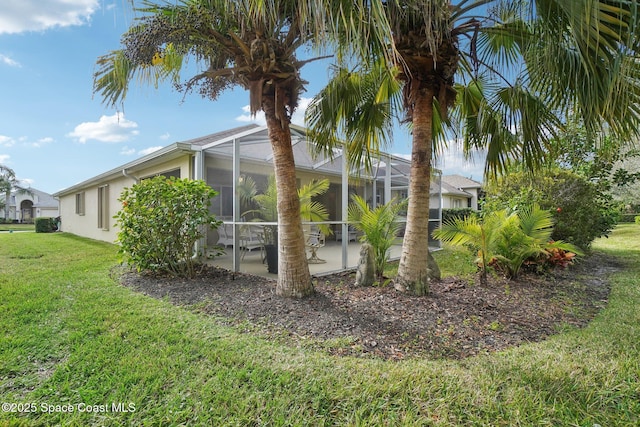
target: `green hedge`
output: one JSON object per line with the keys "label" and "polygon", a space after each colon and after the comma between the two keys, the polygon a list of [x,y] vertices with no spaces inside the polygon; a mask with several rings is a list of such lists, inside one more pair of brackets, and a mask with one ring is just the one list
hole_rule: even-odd
{"label": "green hedge", "polygon": [[620,215],[619,223],[634,223],[637,216],[640,215],[639,213],[624,213]]}
{"label": "green hedge", "polygon": [[463,219],[477,213],[474,209],[470,208],[451,208],[447,209],[442,209],[442,222],[445,223],[453,220],[458,218]]}
{"label": "green hedge", "polygon": [[40,217],[35,219],[35,231],[38,233],[48,233],[53,232],[57,230],[57,222],[55,218],[47,217]]}

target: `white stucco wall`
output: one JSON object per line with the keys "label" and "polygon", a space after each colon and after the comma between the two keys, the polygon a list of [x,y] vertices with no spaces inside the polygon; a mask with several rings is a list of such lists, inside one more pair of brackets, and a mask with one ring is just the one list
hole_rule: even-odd
{"label": "white stucco wall", "polygon": [[[120,209],[120,204],[118,200],[124,188],[133,186],[136,181],[133,177],[145,178],[180,168],[181,177],[191,177],[191,156],[185,156],[178,159],[151,167],[130,172],[131,176],[127,177],[122,174],[89,185],[74,189],[59,195],[60,203],[61,231],[75,234],[81,236],[113,243],[117,238],[118,229],[115,225],[117,221],[113,218]],[[108,185],[108,229],[98,228],[98,187]],[[76,214],[76,194],[84,192],[85,204],[85,213],[81,214]]]}
{"label": "white stucco wall", "polygon": [[[444,209],[463,208],[467,208],[468,206],[468,198],[447,195],[443,195],[443,204],[442,208]],[[454,200],[458,200],[460,205],[459,206],[455,206],[455,204]]]}
{"label": "white stucco wall", "polygon": [[[117,229],[113,217],[119,210],[120,204],[117,200],[124,188],[132,186],[135,182],[135,180],[124,177],[109,181],[77,191],[77,192],[60,197],[61,217],[61,231],[67,232],[94,239],[110,242],[114,242],[117,237]],[[109,194],[108,211],[108,229],[98,228],[98,188],[103,185],[107,185]],[[84,192],[85,210],[84,214],[76,214],[76,194]]]}

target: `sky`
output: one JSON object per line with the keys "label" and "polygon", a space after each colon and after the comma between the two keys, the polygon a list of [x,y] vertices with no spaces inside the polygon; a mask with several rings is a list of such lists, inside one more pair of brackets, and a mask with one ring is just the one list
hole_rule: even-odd
{"label": "sky", "polygon": [[[133,82],[122,108],[117,110],[104,104],[98,95],[93,95],[93,76],[99,56],[120,48],[120,37],[134,21],[135,15],[128,0],[0,0],[0,163],[13,169],[23,185],[53,193],[117,167],[174,142],[183,141],[254,122],[264,125],[264,119],[259,115],[252,119],[248,111],[248,93],[239,87],[228,91],[215,101],[203,99],[197,94],[184,96],[168,84],[157,88]],[[312,97],[320,91],[329,79],[328,61],[307,64],[302,70],[302,77],[309,82],[293,119],[294,123],[303,125],[304,109]],[[455,173],[478,180],[482,179],[483,161],[465,162],[455,144],[451,144],[451,148],[440,157],[438,165],[446,175]],[[386,151],[407,157],[411,150],[409,131],[399,126],[394,133],[394,143]]]}

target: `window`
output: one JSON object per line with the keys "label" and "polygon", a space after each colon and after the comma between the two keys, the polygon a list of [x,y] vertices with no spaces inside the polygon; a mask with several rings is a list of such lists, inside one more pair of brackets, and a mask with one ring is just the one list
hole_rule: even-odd
{"label": "window", "polygon": [[210,213],[211,213],[218,217],[227,217],[232,218],[233,214],[233,188],[230,186],[215,185],[211,185],[212,188],[218,192],[218,195],[211,200]]}
{"label": "window", "polygon": [[164,176],[167,178],[176,177],[174,178],[180,179],[181,177],[181,171],[178,167],[178,169],[173,170],[158,174]]}
{"label": "window", "polygon": [[172,170],[171,170],[153,175],[148,176],[141,178],[141,180],[150,179],[159,176],[163,176],[167,178],[169,178],[173,177],[179,179],[181,178],[181,172],[180,168]]}
{"label": "window", "polygon": [[453,208],[461,208],[462,206],[461,200],[459,199],[453,199]]}
{"label": "window", "polygon": [[85,193],[83,192],[79,192],[81,193],[76,193],[75,198],[75,213],[78,215],[84,215],[85,213]]}
{"label": "window", "polygon": [[108,197],[108,186],[103,186],[98,188],[98,204],[97,208],[98,218],[98,228],[105,230],[109,230],[109,220]]}

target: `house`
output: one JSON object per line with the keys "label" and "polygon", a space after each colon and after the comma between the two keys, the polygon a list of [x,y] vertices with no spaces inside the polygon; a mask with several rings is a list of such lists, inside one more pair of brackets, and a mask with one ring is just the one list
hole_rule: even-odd
{"label": "house", "polygon": [[[117,237],[117,231],[113,218],[121,206],[118,200],[123,189],[143,179],[159,175],[183,178],[202,179],[219,193],[212,201],[211,212],[228,225],[240,227],[243,221],[239,198],[234,197],[236,183],[250,176],[260,190],[266,188],[268,177],[273,174],[272,151],[266,127],[252,124],[182,142],[176,142],[150,154],[55,193],[60,200],[61,230],[67,232],[103,241],[114,242]],[[330,189],[318,199],[329,210],[329,224],[338,235],[347,235],[346,208],[351,194],[358,194],[373,204],[384,203],[395,197],[406,198],[410,165],[407,160],[387,154],[382,154],[371,172],[349,169],[343,160],[342,151],[336,150],[332,158],[314,154],[313,143],[307,140],[305,128],[291,125],[292,139],[298,183],[300,187],[315,179],[327,178],[330,182]],[[439,187],[435,186],[431,197],[433,208],[433,228],[439,224],[439,210],[440,200]],[[206,245],[215,245],[221,238],[218,232],[211,230],[207,236]]]}
{"label": "house", "polygon": [[[9,214],[7,220],[11,221],[27,223],[32,223],[35,218],[44,217],[49,217],[54,218],[59,216],[59,209],[58,200],[54,198],[51,194],[45,192],[34,188],[29,188],[26,192],[12,191],[9,201]],[[0,195],[0,199],[4,203],[5,195]],[[0,215],[5,216],[5,210],[1,209]]]}
{"label": "house", "polygon": [[482,189],[482,184],[469,178],[454,174],[455,175],[442,175],[442,209],[461,208],[471,208],[478,211],[478,202]]}

